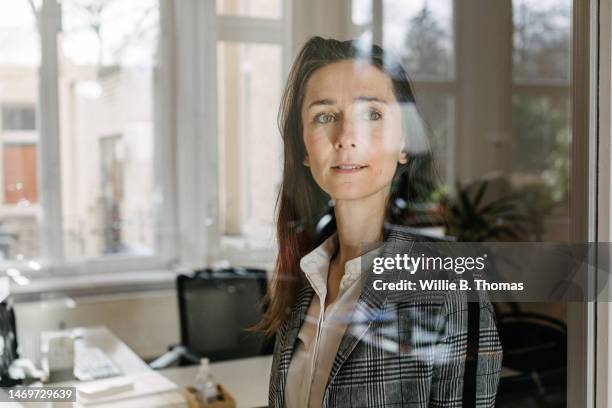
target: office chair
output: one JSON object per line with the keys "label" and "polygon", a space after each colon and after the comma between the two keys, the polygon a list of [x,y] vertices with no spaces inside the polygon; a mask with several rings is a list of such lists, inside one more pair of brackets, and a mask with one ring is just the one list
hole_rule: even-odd
{"label": "office chair", "polygon": [[207,357],[212,362],[270,354],[273,350],[274,339],[265,337],[261,334],[247,330],[261,319],[263,311],[260,306],[260,301],[266,292],[267,284],[266,274],[264,270],[236,268],[217,270],[206,269],[190,274],[178,275],[176,282],[180,319],[181,341],[179,345],[171,346],[167,353],[150,363],[151,368],[163,368],[173,365],[180,365],[198,364],[201,357]]}
{"label": "office chair", "polygon": [[567,387],[566,379],[567,371],[566,361],[567,351],[567,328],[564,322],[539,313],[533,313],[521,311],[518,304],[510,302],[511,313],[497,313],[497,324],[503,351],[503,366],[518,371],[519,375],[501,378],[496,405],[503,408],[519,406],[548,407],[565,407]]}

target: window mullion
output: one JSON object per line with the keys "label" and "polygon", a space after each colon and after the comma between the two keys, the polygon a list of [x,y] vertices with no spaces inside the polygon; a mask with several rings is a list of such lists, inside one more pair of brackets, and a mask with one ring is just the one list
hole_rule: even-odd
{"label": "window mullion", "polygon": [[198,75],[200,80],[197,84],[198,107],[197,126],[200,131],[197,135],[196,179],[202,205],[196,209],[198,219],[197,228],[202,243],[203,259],[207,266],[215,259],[219,249],[220,228],[219,223],[219,202],[218,198],[219,186],[219,162],[217,94],[218,90],[217,71],[217,48],[218,18],[216,12],[216,2],[209,1],[205,2],[198,2],[198,19],[204,23],[198,25],[198,50],[211,50],[207,52],[197,52]]}
{"label": "window mullion", "polygon": [[384,30],[383,18],[384,14],[383,5],[383,0],[372,0],[372,38],[373,44],[381,45],[383,44],[384,34],[383,30]]}
{"label": "window mullion", "polygon": [[177,63],[176,113],[177,149],[177,182],[179,229],[179,254],[183,266],[190,268],[206,266],[216,250],[218,242],[217,198],[218,182],[217,118],[216,105],[216,28],[215,3],[196,0],[180,0],[174,2],[177,39],[176,59]]}
{"label": "window mullion", "polygon": [[283,84],[286,80],[293,60],[293,51],[290,46],[293,42],[293,38],[294,34],[292,30],[292,23],[291,19],[292,13],[292,0],[283,0],[282,5],[282,32],[283,36],[282,49],[283,73]]}
{"label": "window mullion", "polygon": [[40,162],[38,168],[41,211],[40,217],[41,233],[41,257],[45,262],[58,263],[62,262],[64,257],[63,245],[62,222],[60,140],[59,99],[58,82],[59,75],[57,38],[61,30],[61,5],[55,0],[44,0],[42,4],[40,21],[41,59],[39,77],[39,110],[40,118],[38,127],[40,136],[38,141]]}
{"label": "window mullion", "polygon": [[173,260],[177,255],[178,218],[177,213],[177,179],[176,150],[177,142],[176,131],[176,110],[175,106],[176,86],[176,59],[173,45],[176,40],[174,18],[174,3],[162,0],[159,4],[160,10],[160,33],[158,57],[154,80],[154,91],[156,95],[154,99],[154,136],[155,140],[154,161],[155,180],[158,184],[155,189],[162,194],[154,193],[154,198],[158,204],[156,236],[155,244],[157,252],[164,261]]}

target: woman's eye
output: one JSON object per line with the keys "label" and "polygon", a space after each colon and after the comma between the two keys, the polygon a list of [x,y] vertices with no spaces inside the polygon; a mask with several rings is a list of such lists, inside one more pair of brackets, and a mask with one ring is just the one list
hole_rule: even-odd
{"label": "woman's eye", "polygon": [[372,121],[376,121],[381,119],[382,117],[381,113],[375,110],[367,110],[369,111],[365,112],[365,119]]}
{"label": "woman's eye", "polygon": [[335,116],[333,114],[329,113],[321,113],[315,116],[315,122],[321,124],[325,124],[333,122],[335,120]]}

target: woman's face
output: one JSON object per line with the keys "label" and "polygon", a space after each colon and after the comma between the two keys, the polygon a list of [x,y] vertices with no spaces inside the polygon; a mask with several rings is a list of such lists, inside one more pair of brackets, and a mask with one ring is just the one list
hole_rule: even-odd
{"label": "woman's face", "polygon": [[307,153],[304,159],[318,185],[335,200],[356,200],[380,193],[387,194],[398,162],[405,163],[406,159],[403,150],[402,124],[399,104],[395,97],[390,77],[374,66],[353,60],[348,60],[330,64],[315,71],[308,81],[302,108],[303,138]]}

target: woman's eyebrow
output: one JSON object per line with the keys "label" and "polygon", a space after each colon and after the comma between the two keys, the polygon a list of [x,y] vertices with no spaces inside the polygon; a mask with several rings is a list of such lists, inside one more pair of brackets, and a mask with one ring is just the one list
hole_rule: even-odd
{"label": "woman's eyebrow", "polygon": [[388,103],[387,102],[386,100],[381,99],[377,97],[369,96],[359,96],[353,99],[356,102],[378,102],[384,104]]}
{"label": "woman's eyebrow", "polygon": [[[387,101],[373,96],[358,96],[354,98],[354,102],[378,102],[383,104],[387,104]],[[314,101],[308,105],[308,109],[314,106],[319,105],[335,105],[335,100],[325,98]]]}
{"label": "woman's eyebrow", "polygon": [[333,100],[329,99],[321,99],[313,102],[308,105],[308,109],[316,105],[334,105],[335,103]]}

